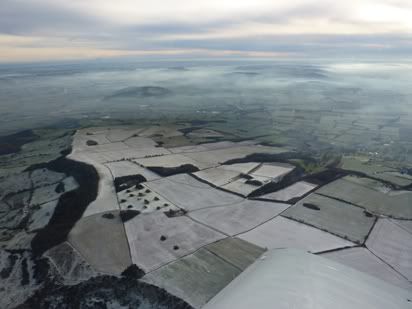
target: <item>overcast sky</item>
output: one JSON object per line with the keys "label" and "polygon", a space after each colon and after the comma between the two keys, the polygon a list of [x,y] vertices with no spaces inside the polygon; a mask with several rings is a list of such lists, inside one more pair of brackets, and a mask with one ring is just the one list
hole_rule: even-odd
{"label": "overcast sky", "polygon": [[0,62],[89,59],[118,56],[199,57],[232,57],[287,58],[324,57],[391,56],[408,58],[412,53],[412,0],[224,0],[0,0]]}

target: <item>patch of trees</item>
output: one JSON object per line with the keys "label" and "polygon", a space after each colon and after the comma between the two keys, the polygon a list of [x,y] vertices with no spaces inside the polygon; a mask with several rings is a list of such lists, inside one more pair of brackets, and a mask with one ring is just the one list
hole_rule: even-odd
{"label": "patch of trees", "polygon": [[165,215],[170,218],[182,216],[186,214],[187,212],[186,210],[182,209],[175,210],[173,209],[169,209],[169,210],[164,212]]}
{"label": "patch of trees", "polygon": [[313,210],[319,211],[320,209],[317,205],[310,203],[303,203],[303,207]]}
{"label": "patch of trees", "polygon": [[128,209],[126,210],[121,210],[120,213],[120,219],[123,221],[121,222],[126,222],[139,215],[141,212],[137,210]]}
{"label": "patch of trees", "polygon": [[328,169],[323,171],[306,176],[304,180],[318,185],[324,185],[344,176],[345,176],[349,173],[335,169]]}
{"label": "patch of trees", "polygon": [[373,214],[365,210],[363,212],[366,217],[373,217]]}
{"label": "patch of trees", "polygon": [[239,177],[244,179],[251,180],[253,179],[253,176],[243,173],[242,172],[239,176]]}
{"label": "patch of trees", "polygon": [[255,179],[247,179],[245,183],[253,186],[257,186],[258,187],[263,185],[264,184],[260,181]]}
{"label": "patch of trees", "polygon": [[195,166],[191,164],[185,164],[175,167],[147,167],[148,169],[157,174],[163,177],[166,177],[178,174],[187,173],[193,173],[199,171],[199,169]]}
{"label": "patch of trees", "polygon": [[86,141],[87,146],[95,146],[99,144],[95,141],[93,140],[92,140],[87,140],[87,143]]}
{"label": "patch of trees", "polygon": [[108,219],[114,219],[115,217],[115,215],[111,213],[106,213],[102,215],[103,218]]}
{"label": "patch of trees", "polygon": [[228,165],[240,163],[247,163],[252,162],[267,163],[276,162],[289,163],[288,159],[289,160],[294,159],[301,159],[310,162],[316,162],[316,160],[304,154],[293,152],[286,152],[277,154],[265,153],[256,153],[248,155],[242,158],[238,158],[229,160],[221,164]]}
{"label": "patch of trees", "polygon": [[115,178],[114,182],[116,190],[116,192],[119,192],[132,187],[135,186],[139,189],[140,183],[148,181],[146,179],[146,178],[139,174],[137,175],[132,175],[119,177]]}
{"label": "patch of trees", "polygon": [[135,264],[132,264],[121,273],[121,276],[131,279],[138,279],[142,278],[145,274],[145,272]]}

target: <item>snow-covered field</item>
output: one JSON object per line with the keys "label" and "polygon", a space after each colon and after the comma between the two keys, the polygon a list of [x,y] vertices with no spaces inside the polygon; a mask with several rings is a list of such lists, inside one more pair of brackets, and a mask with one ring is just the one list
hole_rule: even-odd
{"label": "snow-covered field", "polygon": [[279,216],[271,220],[250,231],[240,235],[238,237],[246,241],[253,243],[258,246],[270,249],[283,248],[297,248],[313,252],[320,252],[340,248],[351,246],[355,245],[351,242],[315,228],[286,218]]}
{"label": "snow-covered field", "polygon": [[363,244],[376,219],[375,217],[364,212],[362,208],[333,199],[316,194],[311,194],[298,202],[283,213],[284,216],[330,232],[343,238]]}
{"label": "snow-covered field", "polygon": [[116,161],[118,162],[105,163],[105,164],[110,170],[111,171],[114,178],[125,176],[136,175],[141,175],[147,179],[149,181],[160,178],[161,177],[145,168],[134,162],[130,161]]}
{"label": "snow-covered field", "polygon": [[404,229],[387,219],[379,219],[366,243],[367,248],[377,256],[406,277],[410,282],[412,279],[412,233]]}
{"label": "snow-covered field", "polygon": [[300,181],[302,182],[297,182],[292,185],[285,188],[272,193],[267,194],[262,196],[262,198],[274,200],[279,201],[288,201],[294,198],[298,198],[313,190],[318,186],[304,181]]}
{"label": "snow-covered field", "polygon": [[322,254],[322,256],[364,272],[371,275],[390,283],[405,289],[411,289],[410,284],[406,278],[401,275],[371,252],[367,248],[358,247],[354,248],[350,248]]}
{"label": "snow-covered field", "polygon": [[126,222],[125,226],[132,258],[133,262],[146,271],[151,271],[158,268],[167,263],[193,252],[201,247],[225,237],[226,236],[218,232],[196,222],[185,216],[181,216],[170,218],[159,212],[157,213],[139,215]]}
{"label": "snow-covered field", "polygon": [[285,204],[248,200],[244,200],[234,205],[228,206],[214,207],[206,208],[190,212],[189,216],[195,220],[231,236],[246,232],[271,219],[289,207],[289,205]]}
{"label": "snow-covered field", "polygon": [[174,204],[189,211],[190,210],[200,209],[209,207],[233,205],[240,203],[243,199],[243,198],[237,196],[214,188],[204,183],[197,180],[193,177],[186,174],[180,174],[169,177],[160,179],[148,183],[147,186],[154,191],[159,193],[166,199],[170,201]]}
{"label": "snow-covered field", "polygon": [[[297,248],[314,253],[318,253],[364,272],[408,289],[412,275],[411,268],[412,244],[410,220],[379,219],[374,228],[375,214],[368,212],[372,207],[369,200],[362,203],[361,194],[369,190],[388,199],[403,199],[403,192],[390,192],[378,183],[367,180],[346,178],[322,187],[304,198],[319,186],[306,181],[297,181],[280,190],[261,195],[262,200],[248,199],[248,195],[269,182],[277,183],[295,168],[293,164],[274,162],[254,162],[221,164],[233,159],[243,159],[249,155],[258,153],[281,154],[287,149],[258,145],[253,140],[239,143],[225,141],[200,144],[191,143],[190,137],[197,139],[216,134],[207,130],[184,134],[176,127],[153,126],[148,128],[87,128],[76,133],[70,158],[93,165],[99,173],[98,197],[88,207],[69,235],[67,244],[48,254],[69,283],[77,270],[87,277],[97,272],[119,274],[130,264],[135,264],[147,273],[143,280],[164,288],[199,308],[234,278],[266,249]],[[176,168],[186,164],[196,166],[200,170],[193,173],[178,173],[164,178],[147,168],[153,167]],[[53,212],[54,203],[50,202],[42,205],[30,222],[30,230],[34,230],[49,222],[45,212]],[[43,201],[38,194],[49,197],[53,195],[54,182],[35,191],[33,198],[39,202]],[[117,193],[114,179],[138,179],[139,174],[147,181],[136,180]],[[356,187],[355,194],[350,200],[354,205],[321,195],[346,198],[352,185]],[[73,257],[71,264],[58,265],[63,251]],[[20,181],[30,188],[30,178],[23,173]],[[54,175],[56,182],[71,182],[60,175]],[[26,245],[29,240],[23,235],[19,241]],[[357,247],[366,240],[366,248]],[[343,189],[339,191],[338,184],[344,184]],[[95,141],[95,145],[88,145],[89,140]],[[36,175],[40,183],[42,176]],[[4,188],[8,193],[12,188]]]}

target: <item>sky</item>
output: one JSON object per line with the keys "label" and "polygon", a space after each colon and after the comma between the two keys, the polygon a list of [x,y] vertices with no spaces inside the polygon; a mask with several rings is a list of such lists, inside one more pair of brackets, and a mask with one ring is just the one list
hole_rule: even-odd
{"label": "sky", "polygon": [[408,59],[412,53],[412,0],[406,0],[263,0],[75,0],[0,0],[0,62],[21,62],[81,59],[97,59],[109,57],[158,57],[163,58],[184,57],[214,58],[239,57],[287,59],[292,58],[352,57],[391,57]]}

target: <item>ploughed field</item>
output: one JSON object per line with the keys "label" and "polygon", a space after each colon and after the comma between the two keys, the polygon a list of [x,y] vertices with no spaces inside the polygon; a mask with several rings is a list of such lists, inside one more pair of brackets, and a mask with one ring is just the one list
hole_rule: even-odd
{"label": "ploughed field", "polygon": [[[54,308],[62,308],[63,302],[83,289],[89,291],[77,301],[86,308],[109,303],[117,305],[147,303],[166,308],[200,308],[268,249],[297,248],[332,259],[412,292],[412,178],[407,169],[386,165],[366,157],[314,156],[302,153],[291,147],[262,144],[255,140],[236,139],[222,131],[181,123],[138,127],[133,126],[90,127],[71,132],[39,132],[37,139],[32,137],[21,145],[16,159],[7,154],[1,156],[0,193],[0,307],[13,308],[21,304],[40,304]],[[97,292],[103,288],[109,291],[106,298]]]}

